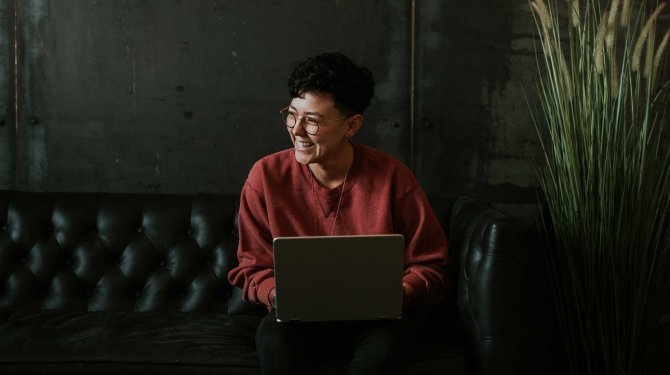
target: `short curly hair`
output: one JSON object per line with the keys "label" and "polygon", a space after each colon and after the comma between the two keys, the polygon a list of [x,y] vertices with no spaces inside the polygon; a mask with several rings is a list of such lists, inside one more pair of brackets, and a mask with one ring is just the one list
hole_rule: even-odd
{"label": "short curly hair", "polygon": [[335,108],[346,115],[362,114],[368,106],[374,94],[374,80],[371,72],[368,68],[356,65],[347,57],[340,53],[323,53],[303,60],[294,65],[288,80],[288,90],[292,98],[300,97],[305,93],[311,91],[331,95],[333,99]]}

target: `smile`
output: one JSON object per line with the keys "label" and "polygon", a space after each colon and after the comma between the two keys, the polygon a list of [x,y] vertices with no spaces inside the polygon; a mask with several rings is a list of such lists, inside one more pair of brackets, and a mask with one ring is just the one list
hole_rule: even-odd
{"label": "smile", "polygon": [[312,148],[315,147],[315,144],[311,142],[302,141],[296,140],[295,143],[295,147],[299,150],[307,150]]}

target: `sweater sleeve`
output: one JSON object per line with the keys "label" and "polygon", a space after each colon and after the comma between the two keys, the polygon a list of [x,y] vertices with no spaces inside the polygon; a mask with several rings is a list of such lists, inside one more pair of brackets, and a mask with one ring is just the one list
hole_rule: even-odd
{"label": "sweater sleeve", "polygon": [[434,304],[439,302],[444,295],[448,286],[445,272],[445,268],[448,262],[448,250],[447,239],[437,218],[433,212],[423,191],[418,184],[396,201],[395,214],[395,220],[396,230],[405,236],[405,267],[403,282],[408,283],[413,289],[411,304]]}
{"label": "sweater sleeve", "polygon": [[228,276],[231,283],[241,288],[243,292],[243,299],[252,303],[265,305],[270,311],[271,307],[270,295],[275,286],[273,254],[272,253],[272,237],[269,225],[267,208],[264,195],[255,188],[252,181],[254,172],[252,171],[249,178],[242,189],[238,219],[239,233],[239,240],[237,254],[239,265],[231,270]]}

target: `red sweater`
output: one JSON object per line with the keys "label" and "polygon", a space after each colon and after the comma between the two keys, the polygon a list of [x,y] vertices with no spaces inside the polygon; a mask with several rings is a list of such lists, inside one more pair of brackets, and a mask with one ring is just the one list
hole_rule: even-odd
{"label": "red sweater", "polygon": [[[354,144],[354,160],[345,184],[334,234],[340,235],[400,233],[405,236],[405,269],[403,281],[413,286],[412,303],[435,303],[444,295],[446,284],[444,269],[448,258],[446,237],[426,198],[425,194],[409,169],[398,160],[383,152],[364,145]],[[238,253],[239,265],[229,273],[229,282],[243,289],[243,297],[249,302],[264,304],[270,309],[269,296],[275,285],[273,266],[272,239],[279,236],[297,236],[330,235],[342,186],[329,190],[312,180],[307,166],[296,161],[293,148],[264,157],[253,166],[242,190],[239,215],[239,238]],[[318,198],[314,200],[314,190]]]}

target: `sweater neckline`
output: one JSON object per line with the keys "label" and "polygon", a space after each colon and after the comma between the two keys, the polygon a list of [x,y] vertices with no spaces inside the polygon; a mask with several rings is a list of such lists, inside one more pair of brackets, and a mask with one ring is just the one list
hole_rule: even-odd
{"label": "sweater neckline", "polygon": [[[342,192],[342,183],[331,189],[326,188],[315,181],[314,187],[317,194],[320,198],[328,202],[330,202],[339,199],[340,194],[344,194],[351,190],[356,183],[360,167],[362,148],[360,145],[352,141],[349,141],[353,147],[354,156],[352,164],[349,170],[344,192]],[[300,164],[301,174],[305,183],[311,184],[311,174],[307,164]]]}

